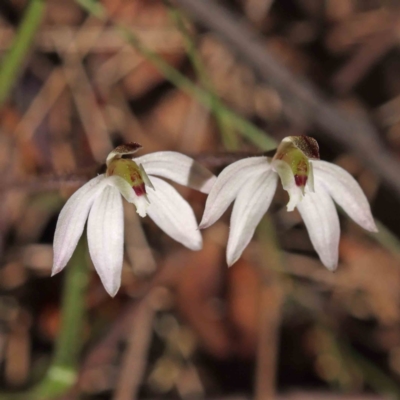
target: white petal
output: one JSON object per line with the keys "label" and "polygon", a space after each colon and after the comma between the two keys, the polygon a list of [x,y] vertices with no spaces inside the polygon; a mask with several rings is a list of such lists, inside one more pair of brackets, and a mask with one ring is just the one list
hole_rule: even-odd
{"label": "white petal", "polygon": [[259,174],[268,171],[271,167],[266,157],[251,157],[233,163],[223,170],[218,177],[207,199],[205,209],[200,226],[201,229],[206,228],[214,223],[219,219],[236,197],[238,193],[249,179],[253,178]]}
{"label": "white petal", "polygon": [[278,179],[278,175],[271,170],[258,175],[256,179],[252,179],[242,187],[235,201],[231,218],[230,232],[227,249],[227,263],[230,266],[237,261],[253,236],[255,230],[261,219],[268,209],[275,193]]}
{"label": "white petal", "polygon": [[313,160],[315,179],[319,180],[329,193],[337,204],[342,207],[345,212],[357,223],[365,229],[372,232],[378,232],[371,211],[370,206],[366,197],[356,180],[346,171],[342,168],[334,164],[323,161]]}
{"label": "white petal", "polygon": [[192,250],[200,250],[202,247],[202,238],[196,220],[194,213],[191,207],[171,185],[159,178],[153,177],[152,180],[155,190],[151,189],[148,190],[148,196],[150,201],[150,205],[147,211],[150,218],[165,232],[174,239]]}
{"label": "white petal", "polygon": [[121,280],[121,273],[123,262],[123,234],[124,230],[122,198],[118,189],[111,186],[107,186],[95,201],[89,215],[87,233],[90,256],[97,271],[106,290],[111,296],[115,296],[120,286]]}
{"label": "white petal", "polygon": [[178,152],[166,151],[148,154],[134,159],[135,163],[142,164],[145,170],[148,175],[154,175],[169,179],[175,182],[198,190],[204,193],[209,193],[212,187],[215,182],[216,178],[209,170],[191,158]]}
{"label": "white petal", "polygon": [[104,175],[100,175],[94,178],[84,185],[71,196],[66,203],[60,213],[58,219],[54,237],[54,258],[53,262],[52,275],[55,275],[63,269],[71,257],[82,234],[87,218],[90,209],[96,197],[99,195],[106,185]]}
{"label": "white petal", "polygon": [[272,162],[272,166],[275,172],[277,172],[280,177],[283,188],[288,192],[289,196],[289,201],[287,205],[287,211],[289,212],[293,211],[296,206],[302,201],[303,197],[303,193],[301,188],[296,185],[294,176],[292,171],[288,163],[284,161],[280,160],[275,160]]}
{"label": "white petal", "polygon": [[137,213],[142,217],[145,217],[147,213],[147,209],[149,205],[149,201],[146,195],[137,196],[132,188],[126,180],[118,176],[111,176],[106,178],[106,181],[108,185],[116,187],[124,198],[130,203],[132,203],[135,205]]}
{"label": "white petal", "polygon": [[297,207],[303,219],[309,234],[311,241],[323,264],[330,270],[335,270],[338,263],[338,250],[340,235],[340,227],[337,212],[334,204],[329,194],[324,189],[318,181],[315,181],[315,193],[310,192],[305,194],[303,200],[299,203]]}

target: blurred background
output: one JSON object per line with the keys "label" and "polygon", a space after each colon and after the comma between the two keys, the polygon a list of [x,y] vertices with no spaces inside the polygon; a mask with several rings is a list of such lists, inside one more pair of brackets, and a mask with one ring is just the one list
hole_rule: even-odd
{"label": "blurred background", "polygon": [[[211,399],[374,399],[400,399],[400,111],[400,2],[396,0],[104,0],[1,0],[0,13],[0,399]],[[188,154],[217,174],[235,160],[273,150],[284,136],[303,134],[315,137],[320,145],[321,158],[342,166],[357,179],[370,201],[380,232],[370,235],[341,213],[340,264],[335,274],[326,270],[317,258],[298,212],[286,213],[287,193],[279,190],[270,210],[241,259],[231,268],[226,267],[225,256],[230,211],[217,223],[203,232],[204,246],[200,252],[191,252],[168,237],[148,218],[139,221],[133,206],[125,204],[125,256],[121,290],[113,300],[108,296],[94,270],[83,238],[66,270],[51,279],[52,242],[58,214],[69,195],[104,168],[105,156],[118,144],[134,141],[144,146],[138,155],[161,150],[173,150]],[[177,186],[201,219],[206,195]]]}

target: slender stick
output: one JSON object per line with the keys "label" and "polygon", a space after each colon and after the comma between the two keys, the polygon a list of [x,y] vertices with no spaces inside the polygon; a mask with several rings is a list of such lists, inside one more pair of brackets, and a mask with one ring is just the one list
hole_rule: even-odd
{"label": "slender stick", "polygon": [[151,341],[153,324],[155,311],[150,301],[151,293],[142,300],[138,308],[133,321],[127,349],[122,364],[122,369],[119,377],[119,381],[114,396],[114,400],[137,400],[139,389],[142,382],[147,364],[148,353]]}
{"label": "slender stick", "polygon": [[279,271],[282,271],[281,262],[281,255],[279,251],[274,228],[270,220],[265,216],[257,229],[257,235],[261,245],[260,280],[261,288],[259,306],[259,333],[256,365],[255,388],[255,400],[271,400],[275,399],[276,393],[276,381],[277,363],[279,343],[279,332],[284,294],[281,281],[279,277]]}

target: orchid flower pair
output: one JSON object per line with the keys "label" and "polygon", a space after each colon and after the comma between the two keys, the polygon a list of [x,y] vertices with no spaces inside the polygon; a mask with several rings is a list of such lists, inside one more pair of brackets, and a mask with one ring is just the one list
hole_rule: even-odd
{"label": "orchid flower pair", "polygon": [[61,271],[69,261],[88,219],[87,230],[89,250],[94,265],[107,292],[113,297],[120,287],[123,258],[123,218],[122,197],[136,206],[137,213],[142,217],[148,216],[167,234],[190,249],[197,250],[202,249],[202,240],[193,211],[190,206],[172,186],[161,178],[165,178],[208,194],[206,205],[200,228],[206,228],[218,220],[234,200],[227,250],[227,262],[229,266],[236,262],[250,241],[259,222],[270,206],[280,177],[283,187],[289,194],[288,212],[298,208],[308,230],[311,241],[323,264],[330,270],[334,270],[338,262],[338,249],[340,234],[339,220],[333,200],[344,209],[353,220],[369,231],[377,231],[367,199],[355,179],[343,169],[333,164],[319,160],[318,144],[314,139],[304,136],[293,136],[283,139],[273,159],[264,156],[247,158],[233,163],[222,171],[218,178],[191,158],[176,152],[158,152],[135,158],[128,158],[142,146],[133,143],[117,147],[107,157],[107,171],[88,182],[72,195],[60,213],[54,239],[54,259],[52,275]]}

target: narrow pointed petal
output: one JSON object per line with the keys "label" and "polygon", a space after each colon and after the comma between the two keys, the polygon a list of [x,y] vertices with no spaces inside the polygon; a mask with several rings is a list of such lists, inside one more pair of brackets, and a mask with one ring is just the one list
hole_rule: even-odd
{"label": "narrow pointed petal", "polygon": [[345,212],[358,224],[368,231],[378,232],[373,218],[368,200],[356,180],[346,171],[342,168],[334,164],[323,161],[319,161],[313,160],[314,171],[315,179],[319,180],[329,193],[337,204],[342,207]]}
{"label": "narrow pointed petal", "polygon": [[296,185],[295,178],[293,174],[292,170],[287,162],[280,160],[275,160],[271,163],[274,170],[280,177],[283,188],[288,192],[289,196],[289,201],[287,205],[287,211],[289,212],[293,211],[296,206],[302,201],[303,197],[303,193],[301,188]]}
{"label": "narrow pointed petal", "polygon": [[104,286],[109,295],[114,297],[119,289],[121,281],[121,273],[123,262],[123,238],[124,232],[123,213],[122,198],[118,189],[111,186],[107,186],[95,201],[89,215],[87,233],[90,256]]}
{"label": "narrow pointed petal", "polygon": [[205,209],[200,226],[201,229],[206,228],[216,222],[222,215],[233,201],[239,192],[249,180],[255,179],[258,175],[271,169],[271,167],[266,157],[251,157],[233,163],[223,170],[218,177],[207,199]]}
{"label": "narrow pointed petal", "polygon": [[129,203],[133,203],[135,205],[137,213],[142,217],[145,217],[147,213],[147,209],[149,205],[148,199],[146,195],[137,196],[132,188],[126,180],[116,175],[114,175],[106,178],[106,183],[111,186],[117,188],[121,194]]}
{"label": "narrow pointed petal", "polygon": [[148,194],[150,205],[147,211],[149,216],[161,229],[175,240],[192,250],[200,250],[202,247],[202,238],[196,220],[194,213],[191,207],[171,185],[159,178],[151,177],[155,190],[149,189]]}
{"label": "narrow pointed petal", "polygon": [[311,241],[323,264],[330,270],[335,270],[338,263],[338,250],[340,235],[340,227],[337,212],[334,204],[329,194],[321,186],[317,180],[315,183],[315,193],[309,192],[304,197],[297,207],[303,219],[309,234]]}
{"label": "narrow pointed petal", "polygon": [[209,193],[212,187],[215,182],[216,178],[209,170],[191,158],[178,152],[166,151],[162,151],[145,155],[134,159],[135,162],[142,165],[148,175],[154,175],[169,179],[179,184],[190,187],[205,193]]}
{"label": "narrow pointed petal", "polygon": [[275,193],[278,179],[278,175],[271,170],[261,174],[255,179],[253,179],[246,184],[239,193],[235,201],[232,213],[231,220],[230,231],[227,249],[227,262],[229,266],[235,263],[239,258],[253,236],[255,230],[261,219],[268,209]]}
{"label": "narrow pointed petal", "polygon": [[71,257],[81,236],[91,207],[95,199],[105,187],[105,182],[104,174],[94,178],[84,185],[70,197],[64,206],[59,215],[55,232],[53,248],[54,250],[54,257],[52,271],[52,276],[60,272],[65,266]]}

